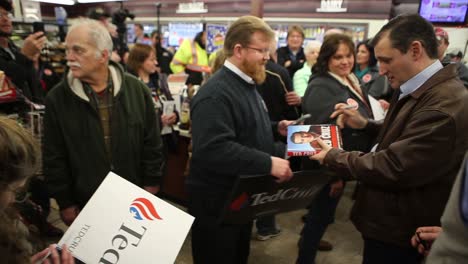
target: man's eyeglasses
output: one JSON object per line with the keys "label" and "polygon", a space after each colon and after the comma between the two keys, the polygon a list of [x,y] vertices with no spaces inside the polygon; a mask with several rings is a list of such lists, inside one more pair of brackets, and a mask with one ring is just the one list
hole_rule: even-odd
{"label": "man's eyeglasses", "polygon": [[264,55],[268,55],[270,52],[270,50],[268,48],[264,49],[257,48],[248,46],[245,47],[245,48],[254,50]]}
{"label": "man's eyeglasses", "polygon": [[8,12],[0,12],[0,19],[5,18],[11,19],[13,18],[13,14]]}

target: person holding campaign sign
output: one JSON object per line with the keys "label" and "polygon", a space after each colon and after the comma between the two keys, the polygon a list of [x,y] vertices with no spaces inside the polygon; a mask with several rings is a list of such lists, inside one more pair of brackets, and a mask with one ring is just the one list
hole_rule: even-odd
{"label": "person holding campaign sign", "polygon": [[[346,104],[360,112],[364,116],[372,118],[372,113],[366,92],[362,90],[356,77],[352,72],[354,65],[354,45],[351,38],[343,34],[333,34],[326,36],[320,50],[317,62],[312,69],[313,73],[307,89],[303,98],[303,114],[311,114],[311,117],[305,120],[305,125],[334,124],[336,120],[329,118],[334,109],[335,104],[340,103]],[[305,218],[305,223],[301,235],[299,246],[298,264],[313,263],[320,240],[329,224],[334,221],[334,213],[344,187],[344,183],[340,174],[334,174],[331,184],[327,185],[311,204],[308,213]],[[370,135],[359,130],[347,128],[341,131],[344,149],[366,151],[370,150],[371,139]],[[304,159],[303,167],[307,169],[313,169],[319,166],[316,162]]]}
{"label": "person holding campaign sign", "polygon": [[24,190],[28,181],[38,168],[39,162],[39,148],[31,134],[21,127],[14,121],[0,115],[0,235],[1,239],[0,246],[0,252],[2,259],[2,263],[16,264],[17,263],[37,263],[70,264],[74,263],[74,259],[68,251],[66,246],[64,246],[59,257],[55,244],[34,255],[33,254],[35,245],[29,244],[27,227],[22,223],[14,206],[15,203],[22,203],[25,199]]}
{"label": "person holding campaign sign", "polygon": [[[293,175],[287,160],[283,159],[285,155],[285,148],[283,143],[274,144],[272,127],[265,104],[255,87],[266,79],[265,65],[269,58],[270,44],[274,37],[274,32],[263,20],[252,16],[243,16],[234,22],[229,28],[225,38],[224,53],[226,57],[224,64],[200,89],[193,99],[191,107],[193,151],[190,172],[187,182],[189,197],[189,213],[196,217],[192,229],[192,251],[194,263],[247,263],[249,253],[252,228],[252,222],[235,224],[225,224],[220,221],[221,215],[237,180],[241,175],[272,175],[280,182],[288,181]],[[281,120],[273,128],[285,137],[287,126],[294,121]]]}
{"label": "person holding campaign sign", "polygon": [[66,78],[49,93],[46,99],[46,107],[44,121],[44,139],[43,160],[44,174],[50,191],[60,207],[62,219],[68,226],[75,220],[81,210],[91,197],[107,174],[112,171],[154,194],[158,192],[161,179],[161,167],[163,159],[159,120],[154,110],[154,106],[150,91],[143,82],[124,72],[120,65],[109,60],[113,47],[111,38],[107,31],[99,22],[88,19],[81,19],[69,29],[65,43],[69,69],[66,73]]}

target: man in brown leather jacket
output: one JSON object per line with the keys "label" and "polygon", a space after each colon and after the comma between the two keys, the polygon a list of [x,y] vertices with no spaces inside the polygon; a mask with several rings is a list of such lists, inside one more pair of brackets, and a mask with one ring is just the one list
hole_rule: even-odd
{"label": "man in brown leather jacket", "polygon": [[375,52],[380,64],[380,75],[386,75],[395,93],[391,100],[390,108],[382,124],[362,118],[356,110],[344,109],[345,104],[337,104],[331,118],[338,117],[337,124],[365,130],[378,134],[376,144],[370,153],[348,152],[331,148],[319,141],[324,149],[318,154],[310,157],[343,174],[359,180],[362,184],[358,192],[351,219],[364,238],[363,263],[420,263],[422,257],[409,243],[416,227],[440,225],[440,219],[456,175],[468,146],[468,93],[457,77],[456,67],[452,65],[443,67],[437,57],[437,42],[432,25],[418,15],[403,15],[392,20],[382,28],[374,39]]}

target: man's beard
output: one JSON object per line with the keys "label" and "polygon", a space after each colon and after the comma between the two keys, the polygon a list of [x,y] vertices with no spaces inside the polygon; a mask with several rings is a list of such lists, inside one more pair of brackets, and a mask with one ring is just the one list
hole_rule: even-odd
{"label": "man's beard", "polygon": [[255,82],[257,84],[262,84],[265,80],[266,78],[265,65],[258,65],[260,64],[253,62],[249,62],[246,58],[242,63],[243,70],[244,70],[246,74],[252,78]]}

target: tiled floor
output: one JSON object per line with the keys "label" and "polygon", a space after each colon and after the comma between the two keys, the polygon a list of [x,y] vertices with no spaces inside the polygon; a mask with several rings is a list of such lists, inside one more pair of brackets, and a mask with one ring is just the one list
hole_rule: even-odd
{"label": "tiled floor", "polygon": [[[359,234],[349,220],[349,213],[352,203],[350,197],[355,184],[347,184],[344,195],[341,200],[337,210],[335,223],[329,226],[324,238],[332,243],[334,247],[333,251],[325,252],[319,252],[316,261],[317,264],[356,264],[361,263],[362,258],[361,254],[362,250],[362,240]],[[283,214],[277,216],[277,221],[280,226],[282,231],[281,235],[272,239],[265,241],[258,241],[253,239],[251,245],[251,251],[249,263],[254,264],[294,264],[297,256],[297,243],[302,226],[301,217],[305,212],[305,210],[292,212]],[[191,254],[190,237],[188,237],[183,246],[175,263],[180,264],[192,264]],[[60,220],[56,209],[50,216],[50,220],[56,225],[60,227],[67,228]]]}

